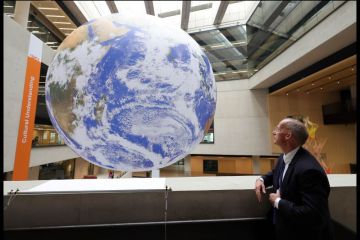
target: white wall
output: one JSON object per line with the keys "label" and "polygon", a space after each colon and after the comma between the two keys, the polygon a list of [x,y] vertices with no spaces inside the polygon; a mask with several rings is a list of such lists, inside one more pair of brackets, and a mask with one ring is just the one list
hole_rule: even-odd
{"label": "white wall", "polygon": [[[30,33],[25,29],[9,17],[4,15],[4,39],[4,130],[4,172],[12,171],[15,157],[16,145],[21,109],[25,76],[27,61],[27,57],[29,45]],[[69,147],[53,147],[51,148],[33,148],[31,152],[30,163],[30,167],[77,157],[78,157]],[[55,51],[45,44],[43,44],[42,57],[42,62],[49,65],[55,55]]]}
{"label": "white wall", "polygon": [[268,132],[269,132],[268,105],[267,99],[268,91],[265,89],[253,90],[249,90],[248,84],[248,80],[239,80],[233,81],[217,82],[217,102],[216,111],[214,119],[214,144],[200,144],[191,154],[210,154],[233,155],[271,155],[271,145]]}
{"label": "white wall", "polygon": [[8,16],[3,15],[4,23],[4,49],[4,131],[4,172],[8,171],[13,168],[17,139],[21,109],[25,75],[27,60],[27,56],[29,44],[30,34]]}

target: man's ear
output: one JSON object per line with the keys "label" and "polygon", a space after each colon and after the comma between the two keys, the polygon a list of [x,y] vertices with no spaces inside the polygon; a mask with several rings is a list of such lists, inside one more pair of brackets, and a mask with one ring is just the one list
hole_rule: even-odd
{"label": "man's ear", "polygon": [[285,134],[285,138],[288,140],[292,138],[292,133],[293,132],[289,131]]}

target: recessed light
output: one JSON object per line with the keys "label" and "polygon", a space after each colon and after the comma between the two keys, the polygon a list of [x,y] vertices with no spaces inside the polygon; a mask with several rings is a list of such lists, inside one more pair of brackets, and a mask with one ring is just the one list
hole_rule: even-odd
{"label": "recessed light", "polygon": [[331,79],[333,77],[329,76],[328,79]]}
{"label": "recessed light", "polygon": [[44,7],[38,7],[38,9],[43,10],[60,10],[58,8]]}
{"label": "recessed light", "polygon": [[316,84],[312,83],[311,85],[314,86]]}
{"label": "recessed light", "polygon": [[320,89],[321,90],[323,90],[322,86]]}
{"label": "recessed light", "polygon": [[354,67],[353,68],[352,66],[351,71],[354,71]]}
{"label": "recessed light", "polygon": [[60,28],[58,29],[65,30],[75,30],[75,28]]}
{"label": "recessed light", "polygon": [[290,93],[286,93],[287,97],[289,94]]}
{"label": "recessed light", "polygon": [[337,81],[337,84],[340,84],[340,81]]}
{"label": "recessed light", "polygon": [[67,25],[71,25],[71,23],[69,22],[52,22],[55,24],[60,24]]}
{"label": "recessed light", "polygon": [[44,16],[51,17],[56,17],[61,18],[65,18],[65,16],[57,15],[46,15]]}

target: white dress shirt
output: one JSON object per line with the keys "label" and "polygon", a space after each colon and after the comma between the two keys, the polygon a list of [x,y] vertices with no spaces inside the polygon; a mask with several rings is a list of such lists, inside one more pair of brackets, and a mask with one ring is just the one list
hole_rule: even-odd
{"label": "white dress shirt", "polygon": [[[301,147],[298,147],[293,150],[289,152],[288,153],[283,155],[283,160],[285,163],[285,167],[283,172],[282,179],[283,179],[288,168],[288,167],[296,153],[299,149]],[[276,199],[274,203],[275,207],[278,208],[279,201],[282,199],[279,197],[277,198]]]}

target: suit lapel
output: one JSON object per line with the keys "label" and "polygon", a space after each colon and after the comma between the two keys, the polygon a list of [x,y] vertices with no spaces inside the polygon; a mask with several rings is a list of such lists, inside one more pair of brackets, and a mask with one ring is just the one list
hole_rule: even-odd
{"label": "suit lapel", "polygon": [[298,151],[296,153],[294,157],[289,165],[282,182],[282,185],[286,186],[289,181],[291,178],[292,174],[294,170],[294,166],[295,166],[297,161],[300,157],[302,155],[303,149],[301,146]]}
{"label": "suit lapel", "polygon": [[276,190],[277,189],[279,188],[279,182],[280,172],[281,168],[284,163],[284,162],[283,158],[284,154],[281,154],[278,159],[278,162],[276,168],[276,176],[274,176],[274,180],[273,184]]}

